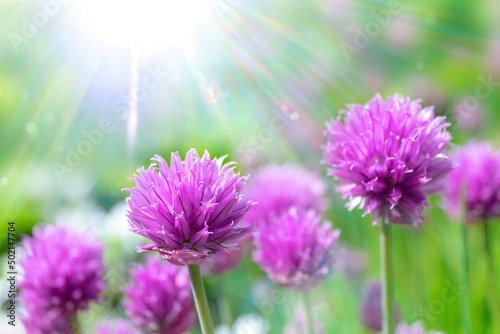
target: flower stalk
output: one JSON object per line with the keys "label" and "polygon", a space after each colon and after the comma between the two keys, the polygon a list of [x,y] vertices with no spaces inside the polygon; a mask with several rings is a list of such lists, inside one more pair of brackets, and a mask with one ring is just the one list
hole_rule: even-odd
{"label": "flower stalk", "polygon": [[391,225],[382,219],[381,223],[380,244],[381,265],[382,269],[381,271],[382,303],[382,334],[394,334],[394,318],[393,305],[394,293],[393,286],[392,250],[391,229]]}
{"label": "flower stalk", "polygon": [[462,264],[460,270],[460,283],[463,288],[462,298],[460,298],[460,309],[463,332],[466,334],[472,334],[470,314],[470,301],[469,290],[468,267],[467,242],[467,223],[466,219],[467,215],[466,189],[466,183],[464,180],[461,185],[460,194],[460,201],[461,205],[459,225],[460,225],[460,256]]}
{"label": "flower stalk", "polygon": [[466,225],[465,219],[464,221],[460,222],[460,237],[461,243],[460,252],[461,260],[462,264],[460,274],[460,282],[463,289],[463,298],[460,298],[460,305],[462,325],[465,334],[471,334],[472,332],[471,328],[470,311],[470,307],[469,300],[470,302],[469,291],[468,266],[467,246]]}
{"label": "flower stalk", "polygon": [[491,227],[489,222],[486,218],[482,225],[483,226],[484,242],[485,247],[486,267],[486,282],[485,286],[490,288],[490,292],[486,293],[487,303],[488,308],[490,313],[491,319],[500,319],[500,309],[499,311],[497,288],[495,282],[494,268],[493,253],[491,248],[492,246],[490,242],[490,231],[489,231]]}
{"label": "flower stalk", "polygon": [[201,329],[203,334],[214,334],[213,324],[209,308],[208,303],[199,265],[189,265],[188,267],[191,281],[191,285],[196,308],[200,324]]}

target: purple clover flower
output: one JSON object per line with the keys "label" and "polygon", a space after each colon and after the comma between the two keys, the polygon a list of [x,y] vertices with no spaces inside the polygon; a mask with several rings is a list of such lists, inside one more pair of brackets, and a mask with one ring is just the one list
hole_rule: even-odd
{"label": "purple clover flower", "polygon": [[127,199],[130,209],[127,214],[130,224],[130,230],[144,236],[152,241],[152,243],[139,247],[139,251],[157,251],[168,261],[177,265],[198,265],[211,254],[236,248],[234,241],[251,231],[251,227],[240,227],[239,222],[253,204],[240,192],[247,178],[233,172],[234,162],[223,164],[224,157],[211,160],[208,151],[201,158],[193,148],[186,153],[185,161],[182,161],[178,153],[172,153],[170,167],[164,159],[157,155],[153,158],[158,164],[152,164],[148,169],[140,168],[131,180],[136,181],[136,187],[127,190],[132,195]]}
{"label": "purple clover flower", "polygon": [[67,227],[56,225],[48,225],[34,228],[32,237],[24,237],[23,242],[23,254],[19,263],[25,273],[20,284],[20,299],[24,305],[26,314],[22,319],[24,325],[28,333],[71,333],[71,320],[77,311],[87,309],[90,301],[98,300],[100,294],[105,286],[103,278],[104,274],[104,267],[102,259],[103,245],[88,235],[77,233]]}
{"label": "purple clover flower", "polygon": [[448,175],[445,191],[443,205],[444,209],[455,219],[459,219],[461,208],[460,198],[463,186],[467,189],[465,194],[467,223],[472,223],[480,219],[487,219],[500,216],[500,152],[495,152],[488,142],[470,142],[465,147],[455,150],[451,156],[457,167]]}
{"label": "purple clover flower", "polygon": [[259,204],[250,209],[244,220],[252,224],[268,220],[271,216],[280,214],[292,207],[299,209],[313,209],[319,211],[325,209],[326,203],[322,197],[326,187],[323,181],[314,173],[297,165],[270,165],[259,168],[252,176],[252,178],[247,187],[248,197]]}
{"label": "purple clover flower", "polygon": [[121,319],[116,320],[108,321],[103,322],[98,325],[96,333],[99,334],[140,334],[129,322]]}
{"label": "purple clover flower", "polygon": [[424,327],[420,322],[416,322],[411,325],[411,326],[405,323],[402,323],[398,325],[396,329],[395,334],[444,334],[441,332],[433,331],[427,332]]}
{"label": "purple clover flower", "polygon": [[381,216],[386,222],[397,224],[411,223],[416,224],[421,222],[421,210],[428,205],[427,196],[441,190],[443,186],[443,179],[452,169],[452,162],[448,159],[445,150],[450,144],[451,136],[446,129],[450,124],[445,122],[445,117],[435,117],[432,106],[423,108],[418,100],[413,101],[398,94],[387,98],[387,102],[378,94],[365,105],[354,104],[348,105],[348,110],[341,110],[341,116],[327,124],[327,144],[323,147],[325,154],[325,163],[330,164],[329,174],[341,181],[338,190],[344,198],[349,198],[348,206],[350,210],[358,206],[364,210],[364,214],[373,214],[375,224]]}
{"label": "purple clover flower", "polygon": [[196,316],[190,284],[189,274],[187,268],[176,266],[162,260],[158,257],[148,257],[145,265],[135,266],[132,271],[131,276],[132,282],[124,289],[127,299],[124,304],[128,316],[136,327],[147,333],[170,334],[178,334],[186,332],[193,327],[196,321]]}
{"label": "purple clover flower", "polygon": [[329,273],[334,259],[334,247],[340,234],[339,230],[332,230],[329,222],[320,223],[320,216],[313,211],[305,211],[299,212],[295,208],[291,209],[265,224],[261,224],[254,240],[256,248],[254,255],[255,260],[274,282],[284,287],[296,290],[306,290],[311,288],[323,281]]}
{"label": "purple clover flower", "polygon": [[[382,330],[382,306],[381,285],[378,280],[373,280],[367,284],[364,293],[363,300],[361,306],[361,320],[364,326],[368,329],[378,332]],[[395,323],[399,323],[400,314],[399,307],[395,302],[394,307],[394,319]]]}

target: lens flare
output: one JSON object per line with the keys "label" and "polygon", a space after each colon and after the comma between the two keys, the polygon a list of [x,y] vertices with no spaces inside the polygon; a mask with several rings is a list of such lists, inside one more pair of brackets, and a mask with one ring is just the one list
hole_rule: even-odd
{"label": "lens flare", "polygon": [[163,1],[159,0],[144,0],[140,1],[134,0],[123,1],[117,0],[77,0],[81,13],[82,21],[90,27],[96,34],[100,38],[113,42],[128,44],[139,47],[152,47],[159,46],[184,45],[191,39],[194,29],[198,23],[210,17],[210,1],[196,0]]}

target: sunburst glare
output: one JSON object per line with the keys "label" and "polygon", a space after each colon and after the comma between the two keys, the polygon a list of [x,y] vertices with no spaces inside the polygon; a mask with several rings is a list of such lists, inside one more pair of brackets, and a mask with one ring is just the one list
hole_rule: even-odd
{"label": "sunburst glare", "polygon": [[148,47],[177,45],[181,46],[187,43],[192,36],[194,29],[199,22],[206,20],[210,17],[210,1],[194,0],[171,1],[149,0],[140,1],[134,0],[123,1],[115,0],[76,0],[80,9],[82,21],[95,32],[96,37],[112,42],[127,44],[139,47]]}

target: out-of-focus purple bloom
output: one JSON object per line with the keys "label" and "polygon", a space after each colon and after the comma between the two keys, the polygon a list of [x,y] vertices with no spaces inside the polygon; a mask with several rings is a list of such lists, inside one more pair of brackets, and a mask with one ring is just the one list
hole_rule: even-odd
{"label": "out-of-focus purple bloom", "polygon": [[193,300],[187,268],[176,266],[162,260],[158,257],[148,257],[145,265],[135,266],[131,273],[131,283],[124,290],[127,299],[124,303],[127,315],[135,326],[145,333],[172,334],[184,333],[194,326],[196,319],[196,314],[193,305]]}
{"label": "out-of-focus purple bloom", "polygon": [[486,219],[500,216],[500,152],[494,152],[490,145],[484,142],[470,142],[465,147],[457,149],[452,153],[452,157],[457,166],[454,171],[450,173],[447,179],[446,188],[443,203],[443,207],[452,218],[459,219],[461,207],[460,198],[463,187],[466,187],[466,200],[467,222],[472,223],[480,219]]}
{"label": "out-of-focus purple bloom", "polygon": [[325,154],[325,162],[330,165],[329,174],[341,181],[338,190],[344,198],[349,198],[348,206],[350,210],[358,206],[364,210],[364,214],[373,214],[375,224],[381,216],[386,222],[397,224],[409,223],[418,224],[421,220],[421,210],[428,205],[427,196],[442,190],[444,177],[452,170],[452,162],[448,159],[445,150],[450,144],[451,134],[445,129],[450,125],[445,122],[445,117],[435,117],[432,107],[421,108],[420,100],[413,101],[398,94],[385,100],[378,94],[365,105],[353,104],[348,106],[348,110],[341,111],[341,116],[327,124],[327,144],[323,147]]}
{"label": "out-of-focus purple bloom", "polygon": [[334,259],[334,247],[340,234],[339,230],[332,230],[329,222],[320,223],[320,216],[312,211],[304,211],[300,212],[293,208],[274,219],[269,223],[260,225],[255,240],[256,249],[254,255],[255,260],[274,282],[284,287],[296,290],[306,290],[320,283],[330,273],[330,269]]}
{"label": "out-of-focus purple bloom", "polygon": [[136,187],[126,190],[132,194],[127,198],[130,209],[127,214],[130,224],[130,230],[144,236],[152,241],[152,243],[139,247],[139,251],[157,251],[169,262],[179,265],[198,265],[211,254],[232,249],[236,246],[234,241],[251,231],[251,227],[240,227],[239,222],[253,203],[247,200],[241,191],[246,179],[233,171],[233,163],[222,164],[225,157],[211,160],[208,151],[200,158],[196,150],[192,149],[186,153],[185,161],[182,161],[178,153],[172,153],[170,167],[164,159],[158,155],[153,158],[158,164],[152,164],[148,169],[140,168],[131,180],[135,181]]}
{"label": "out-of-focus purple bloom", "polygon": [[482,106],[473,99],[469,96],[459,100],[453,105],[452,110],[452,115],[453,121],[458,127],[466,132],[471,133],[478,133],[483,126],[484,120],[484,111]]}
{"label": "out-of-focus purple bloom", "polygon": [[297,165],[270,165],[261,168],[254,173],[251,180],[248,184],[247,191],[248,197],[259,204],[250,209],[244,220],[250,223],[258,223],[262,221],[268,221],[271,216],[275,216],[287,211],[292,207],[299,209],[313,209],[319,211],[324,210],[326,203],[322,197],[325,191],[325,185],[321,179],[315,174]]}
{"label": "out-of-focus purple bloom", "polygon": [[97,330],[97,334],[140,334],[129,322],[121,319],[110,321],[105,321],[98,325]]}
{"label": "out-of-focus purple bloom", "polygon": [[47,311],[40,312],[36,315],[37,311],[32,308],[24,310],[28,315],[20,317],[27,333],[40,334],[74,334],[73,325],[71,316],[59,309],[51,309]]}
{"label": "out-of-focus purple bloom", "polygon": [[[366,328],[377,332],[382,330],[382,310],[381,289],[381,285],[378,280],[374,280],[369,282],[365,290],[361,307],[361,320],[363,324]],[[394,307],[394,317],[395,323],[398,323],[400,318],[398,305],[395,302]]]}
{"label": "out-of-focus purple bloom", "polygon": [[71,319],[78,310],[87,309],[90,301],[98,300],[100,294],[104,287],[104,267],[102,259],[103,245],[88,235],[77,233],[66,227],[59,225],[48,225],[34,228],[32,237],[24,237],[23,242],[23,253],[20,263],[25,275],[20,283],[20,299],[24,306],[26,314],[22,319],[28,333],[71,333]]}
{"label": "out-of-focus purple bloom", "polygon": [[227,271],[232,269],[236,267],[242,255],[241,249],[235,249],[228,252],[220,252],[213,255],[203,262],[200,266],[203,275],[220,275]]}
{"label": "out-of-focus purple bloom", "polygon": [[396,329],[395,334],[443,334],[443,332],[432,331],[428,332],[425,329],[423,325],[419,322],[414,322],[411,326],[405,323],[402,323],[398,325]]}
{"label": "out-of-focus purple bloom", "polygon": [[341,272],[349,276],[357,276],[366,269],[368,262],[367,256],[363,251],[352,249],[346,248],[342,248],[337,254],[336,260],[334,264],[334,269],[339,272]]}

